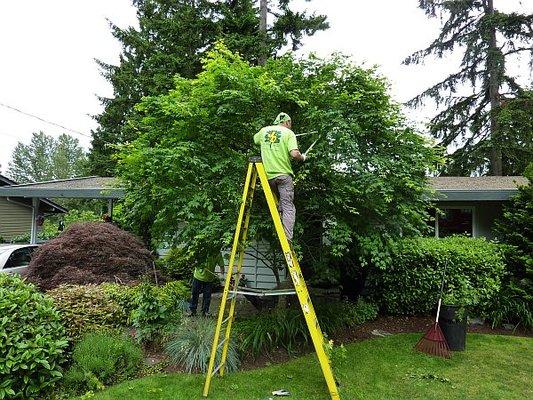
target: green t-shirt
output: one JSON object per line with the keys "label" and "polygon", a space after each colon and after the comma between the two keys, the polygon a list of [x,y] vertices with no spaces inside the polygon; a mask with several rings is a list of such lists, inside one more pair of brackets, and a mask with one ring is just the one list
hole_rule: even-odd
{"label": "green t-shirt", "polygon": [[293,175],[293,171],[291,165],[290,151],[298,149],[296,137],[293,131],[280,125],[268,126],[263,128],[254,135],[254,143],[261,146],[261,157],[269,180],[281,175]]}
{"label": "green t-shirt", "polygon": [[216,265],[224,266],[224,261],[221,253],[219,252],[213,255],[209,256],[205,263],[195,268],[193,276],[198,280],[205,282],[210,282],[214,281],[219,278],[215,272],[214,273]]}

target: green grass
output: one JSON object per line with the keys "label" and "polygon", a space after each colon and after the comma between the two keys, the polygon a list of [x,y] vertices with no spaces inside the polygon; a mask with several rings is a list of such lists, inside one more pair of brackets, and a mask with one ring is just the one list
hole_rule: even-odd
{"label": "green grass", "polygon": [[[468,334],[467,351],[454,353],[452,360],[434,358],[412,351],[413,346],[419,338],[420,334],[403,334],[347,345],[348,360],[339,372],[342,384],[340,391],[342,400],[366,399],[440,399],[521,399],[533,398],[533,384],[531,372],[533,368],[533,339],[504,336]],[[240,372],[214,378],[209,398],[215,400],[265,400],[271,397],[271,390],[283,388],[291,391],[291,400],[328,400],[329,396],[315,356],[309,355],[287,363],[252,371]],[[202,375],[170,374],[153,376],[123,383],[96,394],[94,400],[120,399],[183,400],[200,399],[204,379]]]}

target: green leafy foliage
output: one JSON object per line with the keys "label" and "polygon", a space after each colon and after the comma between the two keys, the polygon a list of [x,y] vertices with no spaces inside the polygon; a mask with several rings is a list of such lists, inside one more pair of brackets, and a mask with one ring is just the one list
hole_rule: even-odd
{"label": "green leafy foliage", "polygon": [[8,173],[12,179],[20,183],[36,182],[45,181],[56,179],[66,179],[84,175],[86,164],[86,156],[77,139],[67,134],[61,134],[57,139],[42,132],[37,133],[33,133],[30,144],[25,144],[19,141],[12,154],[12,160],[9,164]]}
{"label": "green leafy foliage", "polygon": [[[169,356],[172,363],[184,367],[187,372],[200,372],[205,373],[207,370],[215,331],[216,321],[209,318],[188,318],[178,325],[172,334],[170,341],[165,346],[166,352]],[[229,344],[227,356],[226,371],[230,372],[239,368],[239,360],[237,350],[235,343],[231,340]],[[220,359],[222,347],[220,347],[216,356]]]}
{"label": "green leafy foliage", "polygon": [[533,327],[533,184],[533,164],[530,164],[524,175],[529,179],[529,184],[518,189],[518,193],[505,208],[501,220],[497,222],[496,229],[499,240],[507,245],[505,253],[506,259],[506,274],[502,292],[494,302],[489,313],[489,318],[493,321],[493,325],[499,325],[503,323],[519,324],[527,328]]}
{"label": "green leafy foliage", "polygon": [[[72,340],[77,340],[87,332],[107,330],[127,325],[128,317],[127,309],[107,294],[104,285],[62,285],[46,293],[53,301],[56,308],[60,311],[60,315],[66,329],[68,337]],[[125,287],[124,291],[127,292],[129,288]]]}
{"label": "green leafy foliage", "polygon": [[103,333],[89,333],[74,347],[72,356],[73,364],[65,376],[64,386],[69,390],[79,393],[89,390],[101,390],[106,386],[114,384],[133,377],[139,370],[142,364],[143,358],[142,350],[131,338]]}
{"label": "green leafy foliage", "polygon": [[179,314],[183,308],[183,304],[190,296],[190,289],[180,281],[171,281],[161,286],[157,286],[146,284],[131,286],[107,283],[99,285],[63,285],[48,292],[60,314],[62,320],[66,328],[68,337],[72,340],[77,341],[86,333],[98,331],[112,331],[116,328],[124,327],[131,323],[138,328],[143,340],[156,335],[158,329],[174,320]]}
{"label": "green leafy foliage", "polygon": [[157,266],[165,275],[175,279],[182,280],[186,282],[190,282],[192,278],[194,269],[191,254],[181,247],[172,247],[165,256],[157,260]]}
{"label": "green leafy foliage", "polygon": [[[242,320],[237,320],[233,325],[240,343],[240,348],[244,351],[251,351],[254,356],[264,351],[269,351],[277,347],[281,347],[291,351],[297,344],[306,343],[310,340],[309,332],[301,310],[289,308],[290,309],[276,309],[269,313],[264,313]],[[342,328],[348,328],[360,325],[367,321],[375,319],[378,311],[376,306],[359,299],[356,303],[340,302],[316,303],[315,309],[321,328],[325,333],[330,335]]]}
{"label": "green leafy foliage", "polygon": [[[123,147],[119,159],[120,172],[127,191],[124,208],[132,228],[140,233],[149,229],[154,240],[182,245],[196,257],[199,250],[208,244],[222,248],[231,242],[248,156],[258,154],[251,137],[263,126],[269,125],[281,109],[291,114],[296,132],[316,132],[301,138],[300,147],[304,149],[320,138],[306,164],[296,166],[296,205],[298,216],[294,242],[307,251],[301,267],[305,270],[326,276],[338,276],[339,259],[353,271],[362,263],[387,261],[387,242],[400,235],[418,234],[426,228],[427,193],[426,172],[440,162],[440,158],[427,141],[404,124],[398,107],[387,95],[387,83],[373,71],[362,69],[340,56],[325,60],[312,57],[301,61],[286,57],[268,62],[265,66],[254,67],[219,44],[204,61],[204,69],[195,80],[176,78],[174,89],[166,95],[145,98],[137,107],[141,117],[131,118],[130,123],[138,129],[139,138]],[[263,197],[259,194],[249,230],[249,238],[269,241],[272,248],[279,248]]]}
{"label": "green leafy foliage", "polygon": [[26,283],[18,276],[7,274],[0,274],[0,399],[13,399],[17,398],[32,399],[42,398],[45,392],[51,389],[62,377],[61,364],[65,362],[67,342],[64,329],[58,312],[49,298],[38,292],[34,286]]}
{"label": "green leafy foliage", "polygon": [[[131,321],[132,325],[136,330],[135,336],[137,340],[144,342],[156,341],[161,338],[162,334],[170,330],[180,322],[185,305],[185,301],[181,295],[188,292],[184,289],[182,292],[183,286],[180,282],[173,286],[169,286],[165,292],[161,293],[154,287],[148,284],[140,284],[139,291],[136,299],[137,307],[131,312]],[[176,288],[179,295],[176,295]]]}
{"label": "green leafy foliage", "polygon": [[395,314],[426,314],[432,312],[436,307],[444,266],[447,265],[444,296],[450,302],[464,306],[472,306],[475,311],[482,312],[487,309],[492,298],[499,292],[505,268],[504,260],[500,246],[480,238],[454,236],[440,239],[430,238],[403,239],[395,243],[392,253],[392,261],[385,268],[374,268],[369,277],[371,293],[386,313]]}

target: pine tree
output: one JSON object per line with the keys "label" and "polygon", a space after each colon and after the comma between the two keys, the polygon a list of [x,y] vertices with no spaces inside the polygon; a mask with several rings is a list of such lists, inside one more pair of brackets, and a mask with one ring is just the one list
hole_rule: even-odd
{"label": "pine tree", "polygon": [[101,175],[108,175],[113,173],[115,163],[112,157],[116,150],[113,145],[133,140],[137,137],[137,131],[125,123],[135,111],[134,106],[145,96],[163,94],[173,87],[173,79],[176,74],[186,78],[194,78],[201,68],[201,60],[216,41],[222,39],[228,48],[241,54],[243,58],[255,64],[277,53],[282,47],[289,45],[294,49],[300,48],[302,37],[328,28],[325,16],[295,12],[290,9],[290,0],[277,0],[270,11],[274,18],[266,33],[259,30],[260,19],[258,5],[260,0],[133,0],[140,27],[123,29],[111,23],[112,35],[121,42],[123,48],[119,65],[113,65],[98,61],[105,77],[114,86],[113,98],[100,97],[105,111],[96,117],[99,127],[93,133],[90,161],[92,172]]}
{"label": "pine tree", "polygon": [[[420,106],[426,98],[431,98],[440,106],[445,106],[431,121],[430,130],[443,146],[455,145],[459,147],[451,156],[445,174],[468,174],[473,173],[497,175],[516,172],[515,168],[508,168],[507,159],[516,157],[505,153],[514,147],[524,148],[523,142],[531,139],[531,135],[517,139],[519,143],[508,143],[511,137],[502,133],[499,116],[502,106],[524,94],[524,89],[505,67],[509,57],[525,53],[530,55],[533,64],[533,14],[503,13],[494,8],[493,0],[419,0],[419,5],[429,17],[440,18],[443,22],[440,34],[426,49],[416,52],[404,60],[405,64],[420,63],[428,56],[433,55],[440,58],[458,48],[464,51],[460,69],[411,100],[409,105]],[[531,146],[526,144],[529,148],[529,157],[531,157]]]}

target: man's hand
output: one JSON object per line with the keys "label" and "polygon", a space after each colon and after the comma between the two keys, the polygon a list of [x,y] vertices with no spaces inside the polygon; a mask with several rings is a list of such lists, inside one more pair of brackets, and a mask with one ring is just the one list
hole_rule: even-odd
{"label": "man's hand", "polygon": [[305,154],[299,153],[301,152],[297,149],[295,149],[290,151],[290,154],[292,158],[298,161],[305,161],[306,157]]}

